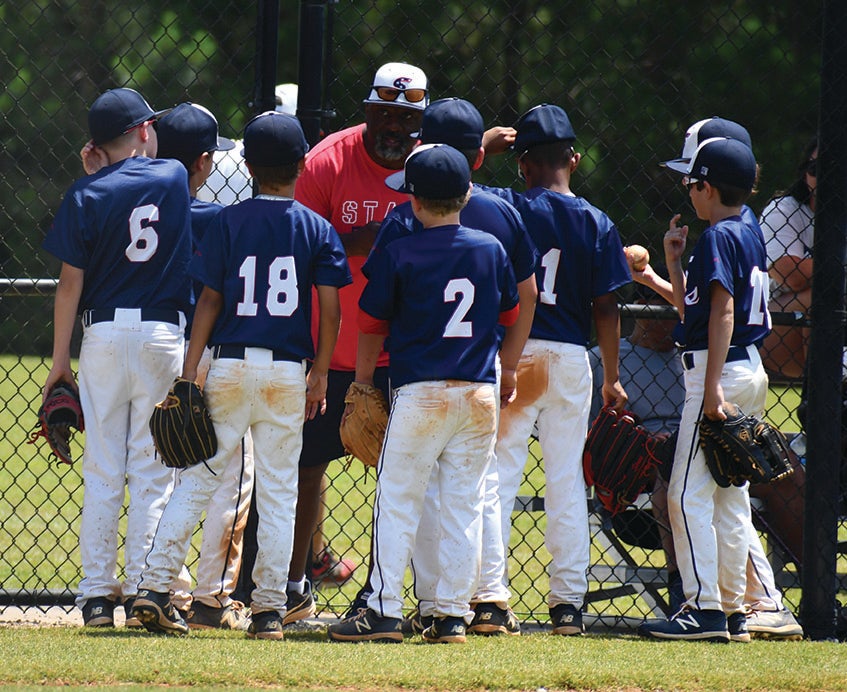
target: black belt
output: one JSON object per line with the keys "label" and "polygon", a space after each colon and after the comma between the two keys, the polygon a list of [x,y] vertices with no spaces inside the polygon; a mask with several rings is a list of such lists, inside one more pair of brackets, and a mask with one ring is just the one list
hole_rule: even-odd
{"label": "black belt", "polygon": [[[732,362],[744,360],[749,360],[748,347],[740,346],[731,346],[728,351],[725,362]],[[689,370],[693,368],[695,364],[694,359],[694,352],[687,351],[682,354],[682,362],[684,370]]]}
{"label": "black belt", "polygon": [[[213,346],[211,350],[213,359],[223,358],[244,360],[246,349],[253,348],[249,346],[228,344]],[[300,359],[295,358],[285,351],[278,349],[264,349],[272,352],[272,361],[279,361],[300,362]],[[254,347],[258,349],[264,347]]]}
{"label": "black belt", "polygon": [[[180,325],[180,312],[176,310],[148,308],[140,308],[140,317],[141,321],[157,322],[163,322],[172,324],[178,326]],[[82,315],[83,326],[87,327],[97,323],[108,322],[114,322],[115,316],[116,308],[104,308],[102,309],[93,309],[85,310]]]}

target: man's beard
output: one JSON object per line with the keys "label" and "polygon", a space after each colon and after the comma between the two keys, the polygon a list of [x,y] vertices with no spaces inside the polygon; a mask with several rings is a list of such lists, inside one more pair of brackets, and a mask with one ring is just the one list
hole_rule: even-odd
{"label": "man's beard", "polygon": [[394,145],[385,143],[383,135],[377,135],[374,140],[374,149],[378,156],[385,160],[392,161],[401,161],[405,159],[410,151],[410,147],[405,146],[401,144]]}

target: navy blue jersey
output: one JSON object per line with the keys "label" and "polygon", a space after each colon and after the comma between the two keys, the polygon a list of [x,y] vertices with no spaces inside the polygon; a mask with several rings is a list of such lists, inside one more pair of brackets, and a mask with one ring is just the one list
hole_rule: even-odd
{"label": "navy blue jersey", "polygon": [[156,308],[188,311],[190,307],[190,284],[186,268],[191,257],[190,204],[186,169],[179,161],[142,157],[132,157],[103,168],[95,174],[76,181],[67,192],[42,246],[61,261],[84,271],[84,284],[78,310],[106,308]]}
{"label": "navy blue jersey", "polygon": [[760,343],[771,330],[771,319],[768,310],[768,286],[767,261],[762,233],[754,215],[748,214],[743,217],[739,216],[729,217],[706,229],[694,247],[688,262],[686,285],[684,322],[676,327],[675,336],[680,344],[691,350],[708,349],[708,329],[711,305],[711,284],[716,281],[734,297],[734,320],[731,345],[747,346]]}
{"label": "navy blue jersey", "polygon": [[389,374],[393,388],[419,381],[454,379],[475,382],[495,383],[495,358],[498,347],[497,328],[500,312],[513,309],[518,301],[516,281],[509,261],[501,244],[488,233],[453,225],[432,228],[394,240],[374,258],[369,281],[360,299],[360,308],[372,317],[389,322]]}
{"label": "navy blue jersey", "polygon": [[[460,213],[460,222],[465,227],[485,231],[497,238],[503,246],[511,262],[516,279],[519,283],[531,277],[536,272],[537,252],[520,215],[512,205],[498,197],[474,186],[468,203]],[[396,238],[422,231],[423,227],[414,215],[409,201],[394,208],[388,213],[383,221],[371,252],[362,270],[366,277],[370,277],[370,269],[373,258],[380,253],[385,246]]]}
{"label": "navy blue jersey", "polygon": [[617,228],[607,215],[580,197],[566,195],[543,188],[537,187],[522,193],[506,188],[484,188],[510,202],[520,212],[540,257],[536,274],[539,296],[530,337],[539,339],[587,346],[591,338],[592,302],[595,297],[610,293],[632,281]]}
{"label": "navy blue jersey", "polygon": [[[192,252],[199,247],[209,225],[223,207],[219,204],[191,198],[191,216]],[[203,284],[196,280],[192,282],[191,312],[187,315],[186,338],[190,338],[190,331],[193,320],[193,311],[197,299],[202,291]]]}
{"label": "navy blue jersey", "polygon": [[343,287],[352,281],[344,250],[337,234],[329,222],[294,200],[283,198],[268,198],[260,196],[223,209],[211,222],[190,266],[191,276],[222,295],[224,304],[210,339],[210,345],[234,344],[279,350],[285,354],[285,359],[296,361],[314,357],[314,349],[310,329],[312,285]]}

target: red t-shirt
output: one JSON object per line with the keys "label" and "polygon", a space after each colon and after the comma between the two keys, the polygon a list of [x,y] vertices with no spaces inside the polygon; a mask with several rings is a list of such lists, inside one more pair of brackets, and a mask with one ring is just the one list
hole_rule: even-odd
{"label": "red t-shirt", "polygon": [[[296,182],[295,198],[331,222],[338,234],[348,234],[372,221],[380,222],[393,207],[408,200],[408,195],[391,190],[384,183],[386,177],[397,171],[376,164],[366,151],[363,139],[364,125],[357,125],[329,135],[315,146],[307,155],[305,169]],[[357,319],[359,298],[367,282],[360,269],[367,257],[355,256],[348,259],[354,283],[339,290],[342,317],[339,337],[330,365],[332,369],[350,371],[355,370],[358,335]],[[312,309],[313,338],[317,339],[318,310]],[[380,356],[377,366],[387,366],[389,356],[384,352]]]}

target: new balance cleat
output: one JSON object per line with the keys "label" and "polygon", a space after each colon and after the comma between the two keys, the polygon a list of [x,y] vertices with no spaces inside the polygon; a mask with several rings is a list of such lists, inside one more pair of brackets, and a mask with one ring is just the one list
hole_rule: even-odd
{"label": "new balance cleat", "polygon": [[466,642],[466,623],[462,617],[447,616],[445,617],[435,617],[431,625],[424,630],[422,634],[424,640],[429,643],[449,643],[453,644]]}
{"label": "new balance cleat", "polygon": [[387,643],[399,643],[403,641],[403,634],[401,630],[401,619],[381,616],[370,608],[362,609],[354,616],[343,620],[336,624],[329,626],[327,632],[329,640],[343,642],[363,642],[367,641]]}
{"label": "new balance cleat", "polygon": [[751,641],[751,636],[748,630],[747,621],[747,616],[745,612],[735,612],[727,617],[727,627],[730,639],[733,642],[747,643]]}
{"label": "new balance cleat", "polygon": [[84,626],[89,627],[114,627],[114,615],[115,601],[105,597],[95,597],[87,600],[82,607],[82,611]]}
{"label": "new balance cleat", "polygon": [[148,631],[173,635],[185,635],[189,633],[189,628],[185,621],[171,603],[169,594],[142,589],[135,598],[131,615],[139,620]]}
{"label": "new balance cleat", "polygon": [[766,611],[752,610],[747,613],[747,628],[752,638],[759,639],[802,640],[804,634],[803,629],[790,611],[784,609],[776,611]]}
{"label": "new balance cleat", "polygon": [[307,579],[305,583],[304,593],[300,594],[295,591],[287,591],[287,609],[283,621],[283,625],[286,626],[298,621],[308,618],[314,617],[316,613],[316,605],[312,593],[310,584]]}
{"label": "new balance cleat", "polygon": [[284,638],[283,627],[283,619],[276,610],[262,611],[258,613],[252,612],[251,621],[247,629],[247,636],[254,639],[277,640],[281,640]]}
{"label": "new balance cleat", "polygon": [[502,609],[494,603],[486,602],[473,605],[474,617],[467,629],[468,633],[479,635],[498,635],[502,634],[515,635],[520,635],[520,624],[510,608]]}
{"label": "new balance cleat", "polygon": [[244,611],[244,606],[241,602],[235,601],[224,607],[216,607],[194,600],[187,614],[186,621],[190,629],[222,629],[244,631],[248,629],[251,620]]}
{"label": "new balance cleat", "polygon": [[131,597],[124,599],[123,604],[125,615],[125,627],[132,629],[143,629],[142,623],[135,617],[131,613],[134,603],[135,597]]}
{"label": "new balance cleat", "polygon": [[550,616],[553,627],[552,634],[566,636],[580,636],[584,634],[584,628],[582,614],[573,604],[561,603],[550,609]]}
{"label": "new balance cleat", "polygon": [[412,636],[422,634],[424,630],[432,624],[433,620],[433,616],[421,616],[419,608],[415,608],[410,614],[402,619],[401,624],[401,630],[404,636]]}
{"label": "new balance cleat", "polygon": [[638,628],[638,634],[644,637],[667,640],[695,640],[722,643],[727,643],[731,640],[727,627],[727,619],[724,613],[718,610],[697,610],[685,607],[668,620],[658,620],[642,623]]}

